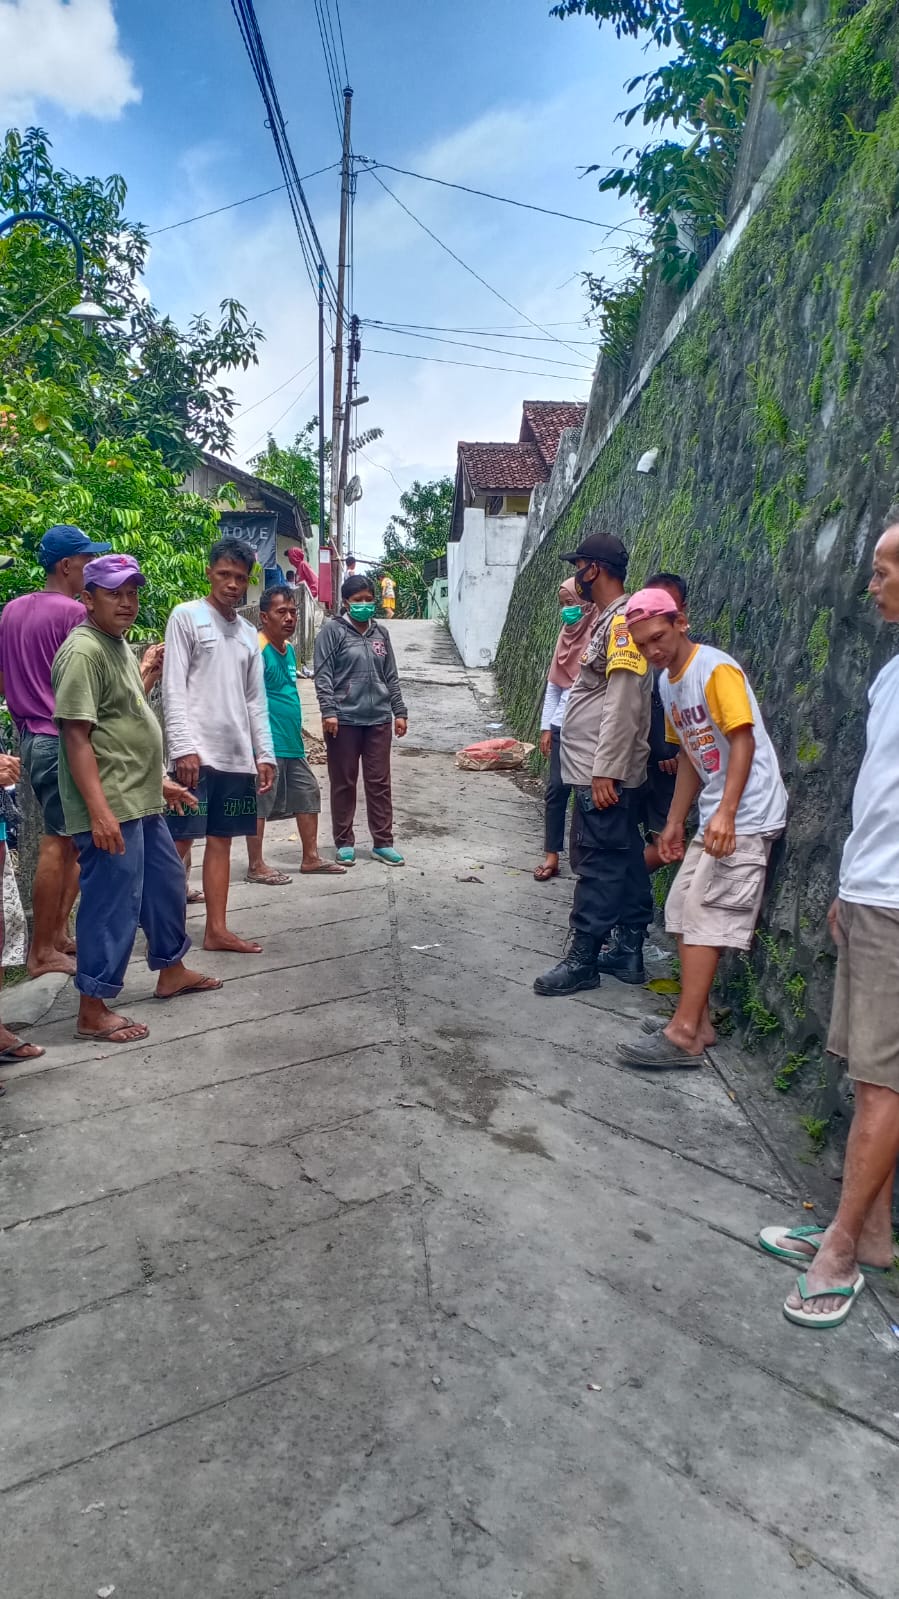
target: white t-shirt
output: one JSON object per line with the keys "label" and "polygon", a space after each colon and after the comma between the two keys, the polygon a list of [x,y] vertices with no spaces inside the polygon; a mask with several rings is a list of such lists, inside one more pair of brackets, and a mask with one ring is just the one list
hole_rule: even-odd
{"label": "white t-shirt", "polygon": [[899,908],[899,656],[882,668],[869,691],[869,714],[867,724],[866,751],[854,790],[852,810],[853,829],[843,849],[838,896],[849,902],[889,909]]}
{"label": "white t-shirt", "polygon": [[541,732],[555,728],[561,728],[571,691],[570,687],[563,689],[558,685],[548,681],[545,693],[541,716],[540,728]]}
{"label": "white t-shirt", "polygon": [[698,798],[700,838],[723,798],[730,754],[729,732],[751,724],[755,738],[755,750],[750,771],[736,814],[736,833],[775,837],[784,830],[788,799],[776,756],[753,691],[741,667],[733,658],[712,646],[697,644],[680,674],[674,679],[667,670],[660,675],[659,687],[666,715],[666,738],[680,744],[703,783]]}
{"label": "white t-shirt", "polygon": [[257,632],[240,616],[229,622],[203,599],[177,605],[171,612],[166,629],[162,686],[168,760],[171,765],[183,755],[198,753],[202,764],[224,772],[254,773],[257,761],[275,763]]}

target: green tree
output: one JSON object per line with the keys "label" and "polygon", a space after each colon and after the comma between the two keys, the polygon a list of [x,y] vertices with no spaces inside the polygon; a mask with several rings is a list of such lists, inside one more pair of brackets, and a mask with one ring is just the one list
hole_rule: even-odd
{"label": "green tree", "polygon": [[638,117],[647,128],[670,128],[675,136],[625,150],[621,164],[611,169],[591,165],[586,171],[600,173],[599,188],[632,198],[649,225],[649,253],[659,260],[663,276],[686,288],[699,270],[704,241],[724,226],[728,199],[757,65],[773,58],[762,38],[769,17],[783,18],[800,9],[798,0],[665,0],[561,0],[551,9],[556,18],[583,14],[613,28],[618,36],[646,37],[647,43],[674,54],[661,65],[628,81],[625,89],[639,98],[619,115],[628,126]]}
{"label": "green tree", "polygon": [[424,616],[427,593],[423,570],[425,561],[446,553],[454,491],[454,481],[448,476],[425,483],[416,480],[400,497],[400,511],[391,517],[384,535],[384,558],[382,570],[390,573],[397,585],[397,615]]}
{"label": "green tree", "polygon": [[66,314],[78,299],[71,242],[37,224],[22,223],[0,239],[0,346],[4,372],[52,380],[69,392],[72,423],[87,438],[142,436],[158,449],[171,469],[187,471],[204,448],[227,453],[232,443],[231,419],[237,402],[220,374],[255,364],[261,333],[236,300],[222,301],[218,323],[200,314],[183,331],[148,302],[141,286],[149,245],[145,228],[125,218],[126,184],[121,176],[81,179],[53,166],[50,142],[42,129],[9,130],[0,153],[0,211],[44,209],[68,222],[84,246],[87,288],[91,296],[116,315],[117,320],[89,330]]}
{"label": "green tree", "polygon": [[[313,416],[296,435],[292,444],[285,446],[278,445],[273,435],[269,434],[265,449],[251,459],[250,466],[259,477],[293,494],[300,501],[313,524],[318,524],[319,510],[318,416]],[[331,441],[326,438],[324,446],[325,464],[325,530],[329,525]],[[350,441],[349,450],[362,449],[382,436],[383,429],[374,426]]]}

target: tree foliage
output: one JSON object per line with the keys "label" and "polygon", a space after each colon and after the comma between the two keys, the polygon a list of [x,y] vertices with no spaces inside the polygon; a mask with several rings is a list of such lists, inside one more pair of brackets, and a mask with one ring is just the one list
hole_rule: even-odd
{"label": "tree foliage", "polygon": [[217,529],[217,511],[209,501],[179,491],[185,473],[205,447],[228,449],[234,400],[217,373],[253,362],[258,334],[236,302],[226,302],[218,326],[198,316],[184,333],[147,303],[140,280],[148,249],[146,231],[124,218],[125,184],[120,177],[80,179],[53,168],[47,136],[35,129],[8,133],[0,157],[0,205],[4,213],[42,208],[66,220],[84,243],[87,291],[98,302],[121,313],[118,324],[90,328],[66,314],[79,298],[71,242],[35,224],[22,223],[0,239],[0,548],[15,561],[0,577],[0,603],[43,582],[34,551],[48,525],[69,521],[137,556],[148,577],[137,634],[159,635],[172,605],[202,591],[206,555]]}
{"label": "tree foliage", "polygon": [[599,188],[632,198],[649,225],[648,250],[660,264],[663,277],[685,288],[696,276],[708,241],[725,225],[728,199],[757,66],[773,58],[762,37],[769,17],[782,18],[799,9],[799,0],[665,0],[562,0],[552,8],[555,16],[585,15],[614,28],[617,36],[645,37],[649,45],[676,52],[659,66],[628,81],[627,93],[639,97],[620,114],[626,126],[638,119],[656,133],[669,128],[674,136],[625,149],[620,163],[611,169],[591,165],[586,171],[600,173]]}
{"label": "tree foliage", "polygon": [[117,319],[92,329],[65,315],[79,299],[71,242],[37,223],[21,223],[0,239],[0,330],[4,372],[54,380],[70,393],[73,425],[88,438],[144,436],[174,470],[188,471],[204,449],[227,453],[232,443],[233,392],[218,375],[256,363],[260,332],[237,301],[222,301],[218,323],[198,314],[184,332],[149,303],[141,281],[150,245],[145,229],[125,218],[126,183],[120,176],[81,179],[53,166],[50,142],[41,128],[8,131],[0,155],[0,209],[5,214],[42,208],[68,222],[83,244],[88,292]]}
{"label": "tree foliage", "polygon": [[423,616],[425,611],[428,587],[423,570],[425,561],[446,553],[454,491],[454,481],[448,476],[425,483],[416,480],[400,497],[400,511],[391,517],[385,532],[383,570],[390,573],[397,585],[397,614],[403,616]]}
{"label": "tree foliage", "polygon": [[[258,476],[294,495],[300,501],[314,525],[319,519],[318,416],[313,416],[295,436],[292,445],[279,446],[273,435],[269,434],[265,449],[251,459],[250,466]],[[331,439],[326,439],[324,444],[325,466],[324,478],[325,516],[325,532],[329,526],[329,509],[331,486]],[[382,428],[374,427],[349,440],[349,452],[362,449],[383,436]]]}

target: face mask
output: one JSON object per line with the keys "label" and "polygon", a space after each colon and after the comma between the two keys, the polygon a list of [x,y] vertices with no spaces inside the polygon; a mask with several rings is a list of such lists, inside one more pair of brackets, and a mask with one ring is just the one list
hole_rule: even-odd
{"label": "face mask", "polygon": [[359,602],[355,603],[350,603],[348,608],[351,619],[356,622],[368,622],[372,620],[375,615],[376,607],[375,602]]}
{"label": "face mask", "polygon": [[593,578],[586,579],[586,573],[590,568],[586,568],[576,574],[574,580],[575,587],[578,594],[582,599],[590,599],[593,580]]}
{"label": "face mask", "polygon": [[583,606],[571,604],[561,608],[561,618],[564,625],[572,625],[581,620],[583,613]]}

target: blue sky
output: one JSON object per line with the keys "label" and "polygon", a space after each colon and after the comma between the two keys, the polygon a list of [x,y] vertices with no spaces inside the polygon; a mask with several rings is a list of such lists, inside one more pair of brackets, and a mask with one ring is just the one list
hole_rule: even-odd
{"label": "blue sky", "polygon": [[[364,318],[496,331],[453,336],[518,352],[508,357],[366,330],[360,386],[372,398],[359,417],[385,430],[358,463],[365,491],[357,522],[357,547],[374,554],[400,491],[414,479],[454,472],[456,440],[515,438],[523,398],[586,398],[595,351],[584,340],[581,269],[615,270],[618,257],[599,247],[623,242],[588,226],[538,216],[384,172],[382,176],[423,221],[522,312],[574,347],[536,341],[536,331],[450,260],[364,173],[359,178],[355,217],[355,309]],[[610,223],[628,221],[626,209],[577,170],[590,162],[609,162],[628,134],[614,116],[624,103],[623,81],[648,65],[641,49],[584,19],[552,20],[547,0],[418,0],[342,0],[341,13],[354,100],[353,145],[361,155]],[[59,162],[79,172],[123,172],[129,184],[129,213],[154,229],[278,184],[280,177],[261,104],[229,0],[0,0],[0,110],[6,123],[38,120],[51,134]],[[147,284],[155,303],[182,321],[234,294],[267,332],[259,367],[234,382],[247,414],[238,423],[235,459],[244,461],[272,426],[283,443],[315,410],[314,366],[299,372],[315,355],[315,311],[284,195],[275,195],[154,239]],[[255,0],[300,173],[335,162],[340,146],[312,0]],[[308,183],[309,202],[334,265],[339,181],[333,171]],[[515,373],[470,369],[375,354],[375,347],[520,369]],[[516,329],[530,337],[515,344],[501,336]]]}

